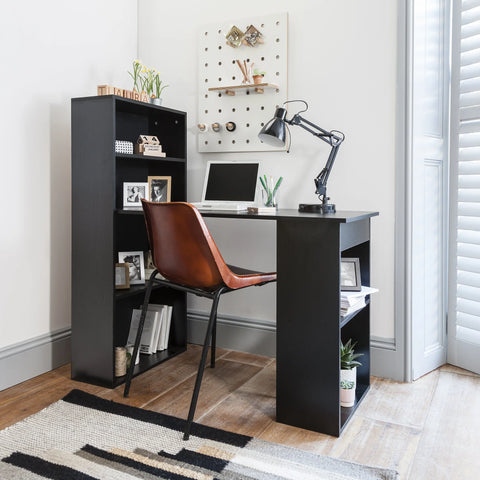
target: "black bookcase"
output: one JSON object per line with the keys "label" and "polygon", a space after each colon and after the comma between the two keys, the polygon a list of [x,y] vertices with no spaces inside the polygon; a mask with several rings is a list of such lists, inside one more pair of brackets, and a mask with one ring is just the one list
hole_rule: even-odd
{"label": "black bookcase", "polygon": [[[136,285],[126,290],[115,290],[114,273],[119,251],[148,251],[148,244],[143,214],[138,211],[123,210],[123,182],[146,182],[149,175],[172,176],[171,201],[182,201],[186,200],[186,113],[115,96],[99,96],[71,99],[72,149],[72,379],[114,388],[125,381],[125,377],[115,377],[114,352],[116,346],[124,346],[127,340],[132,309],[140,307],[146,287]],[[140,363],[135,369],[135,376],[183,351],[186,347],[186,299],[183,293],[164,288],[154,288],[150,303],[174,305],[168,349],[152,355],[141,355]],[[127,140],[135,143],[140,134],[157,136],[167,157],[163,158],[133,154],[115,154],[115,140]]]}

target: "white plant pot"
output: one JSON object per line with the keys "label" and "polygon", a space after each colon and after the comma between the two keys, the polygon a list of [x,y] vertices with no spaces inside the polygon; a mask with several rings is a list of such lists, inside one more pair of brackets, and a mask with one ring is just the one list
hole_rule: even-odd
{"label": "white plant pot", "polygon": [[355,389],[341,389],[340,392],[340,403],[342,407],[351,407],[354,405],[355,401]]}
{"label": "white plant pot", "polygon": [[354,387],[351,389],[341,389],[340,401],[342,407],[350,407],[354,405],[355,399],[357,368],[355,368],[348,370],[341,369],[340,374],[340,380],[348,381],[354,383]]}

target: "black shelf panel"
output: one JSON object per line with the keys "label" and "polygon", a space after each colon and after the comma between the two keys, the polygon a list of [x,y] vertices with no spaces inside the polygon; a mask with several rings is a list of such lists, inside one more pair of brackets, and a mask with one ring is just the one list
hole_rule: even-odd
{"label": "black shelf panel", "polygon": [[128,159],[145,160],[149,161],[168,162],[173,162],[186,163],[186,158],[168,157],[164,157],[152,156],[140,154],[128,154],[116,153],[115,156],[117,158]]}
{"label": "black shelf panel", "polygon": [[[125,289],[115,290],[115,296],[116,300],[121,300],[119,299],[125,298],[136,295],[141,295],[143,296],[146,290],[146,285],[132,285],[129,289]],[[161,285],[153,285],[152,291],[167,287]]]}
{"label": "black shelf panel", "polygon": [[354,405],[351,407],[340,407],[341,411],[341,431],[342,431],[358,407],[368,391],[371,386],[367,385],[361,384],[357,382],[356,389],[356,396]]}

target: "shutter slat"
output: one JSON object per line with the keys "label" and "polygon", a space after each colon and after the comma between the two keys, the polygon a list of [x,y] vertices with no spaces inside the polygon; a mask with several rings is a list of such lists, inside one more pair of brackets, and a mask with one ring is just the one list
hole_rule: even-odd
{"label": "shutter slat", "polygon": [[480,0],[462,0],[461,9],[460,42],[460,50],[457,54],[460,61],[460,79],[457,85],[459,105],[457,183],[456,275],[456,323],[455,334],[456,340],[463,341],[480,345]]}

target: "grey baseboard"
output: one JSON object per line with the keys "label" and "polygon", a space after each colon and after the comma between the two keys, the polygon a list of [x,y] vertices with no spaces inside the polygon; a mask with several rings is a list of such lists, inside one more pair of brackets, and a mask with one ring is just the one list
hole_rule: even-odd
{"label": "grey baseboard", "polygon": [[383,378],[387,378],[398,381],[405,381],[404,374],[405,368],[403,356],[397,346],[394,339],[371,337],[371,375]]}
{"label": "grey baseboard", "polygon": [[[275,323],[261,320],[254,320],[247,318],[242,318],[226,315],[218,315],[217,320],[217,346],[223,348],[271,357],[275,357],[276,353],[276,328]],[[203,344],[208,318],[208,314],[203,312],[195,311],[188,311],[188,335],[187,342],[197,344]]]}
{"label": "grey baseboard", "polygon": [[[219,315],[217,319],[217,347],[273,357],[276,355],[276,323],[259,320],[255,320],[225,315]],[[403,362],[395,345],[394,339],[371,337],[371,375],[403,381]],[[188,311],[188,342],[196,344],[203,344],[208,316],[206,312]]]}
{"label": "grey baseboard", "polygon": [[70,343],[71,332],[70,328],[65,328],[9,346],[0,349],[0,370],[2,374],[0,377],[0,390],[2,390],[49,371],[60,366],[70,362],[71,342]]}

